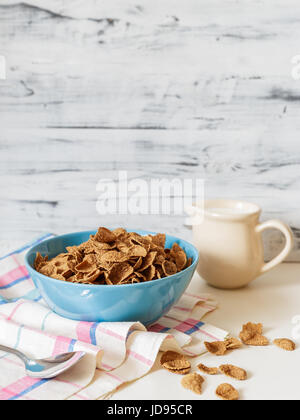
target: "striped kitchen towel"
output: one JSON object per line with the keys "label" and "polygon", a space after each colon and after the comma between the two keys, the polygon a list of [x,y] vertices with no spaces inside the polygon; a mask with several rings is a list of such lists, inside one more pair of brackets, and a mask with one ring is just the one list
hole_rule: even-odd
{"label": "striped kitchen towel", "polygon": [[147,330],[140,322],[122,323],[100,323],[78,322],[60,317],[50,310],[35,287],[24,265],[24,255],[30,247],[52,236],[46,235],[33,243],[0,257],[0,344],[19,349],[31,357],[36,358],[48,357],[69,351],[83,351],[87,354],[77,365],[55,379],[47,380],[32,379],[26,376],[21,362],[12,355],[0,352],[0,400],[86,400],[101,399],[111,395],[122,385],[140,378],[150,372],[160,351],[174,350],[192,357],[205,353],[204,341],[224,340],[228,333],[201,321],[205,314],[216,309],[217,303],[208,295],[198,296],[186,293],[167,315]]}

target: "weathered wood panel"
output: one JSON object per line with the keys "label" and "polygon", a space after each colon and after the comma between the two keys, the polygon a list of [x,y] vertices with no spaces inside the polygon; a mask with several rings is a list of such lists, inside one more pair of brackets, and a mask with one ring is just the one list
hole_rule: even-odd
{"label": "weathered wood panel", "polygon": [[[119,19],[100,15],[99,3],[93,2],[92,16],[80,18],[69,18],[69,12],[79,7],[77,15],[89,8],[79,1],[79,6],[66,7],[53,13],[43,9],[26,5],[0,6],[0,48],[7,57],[9,64],[7,83],[0,85],[0,112],[7,126],[14,126],[16,114],[22,126],[35,127],[162,128],[198,129],[209,128],[215,129],[248,127],[250,122],[263,125],[270,124],[284,112],[295,117],[300,99],[300,83],[296,83],[291,76],[291,58],[297,53],[300,30],[298,23],[287,6],[283,9],[283,16],[278,16],[278,7],[263,5],[254,1],[252,5],[243,6],[241,2],[229,2],[225,0],[226,6],[221,8],[222,19],[216,19],[218,1],[207,7],[206,1],[191,2],[189,7],[180,7],[178,11],[191,18],[187,19],[177,17],[172,24],[165,24],[146,10],[132,21],[130,11]],[[251,10],[256,12],[256,19],[245,21],[246,16]],[[167,17],[166,8],[162,7],[160,18]],[[44,1],[44,8],[53,3]],[[71,4],[65,1],[57,4]]]}
{"label": "weathered wood panel", "polygon": [[[300,218],[299,214],[300,160],[299,126],[300,82],[291,77],[291,58],[299,53],[300,17],[298,0],[249,1],[217,0],[153,1],[109,0],[31,0],[27,2],[0,1],[0,55],[7,56],[7,81],[0,80],[0,237],[29,238],[32,234],[47,230],[59,232],[94,227],[99,224],[116,225],[123,223],[136,227],[167,231],[189,237],[189,231],[183,226],[184,218],[120,216],[105,217],[105,224],[97,214],[95,208],[97,198],[96,185],[100,178],[115,177],[118,170],[128,169],[130,176],[145,179],[159,176],[205,178],[207,195],[240,198],[256,201],[265,209],[264,218],[279,217],[292,225],[299,236]],[[268,256],[277,252],[280,240],[276,234],[268,248]],[[291,259],[298,259],[300,253],[297,249]]]}
{"label": "weathered wood panel", "polygon": [[[272,141],[276,132],[264,133],[266,141],[257,140],[257,130],[249,130],[245,133],[230,131],[226,133],[210,130],[203,131],[159,130],[72,130],[45,129],[30,131],[30,138],[24,138],[24,130],[6,130],[1,141],[0,166],[0,177],[1,235],[13,235],[17,238],[23,233],[29,234],[44,231],[69,231],[80,229],[93,228],[99,224],[114,225],[125,224],[132,227],[162,230],[189,237],[189,233],[184,227],[184,217],[150,216],[99,216],[96,211],[97,192],[96,185],[100,179],[117,179],[119,170],[127,170],[129,179],[136,178],[148,180],[152,178],[202,178],[206,180],[205,191],[207,196],[235,197],[255,201],[265,207],[264,218],[279,217],[296,227],[298,226],[300,200],[299,196],[300,180],[295,174],[299,172],[300,160],[293,153],[297,139],[297,131],[284,143]],[[272,248],[276,252],[277,237]],[[17,149],[14,161],[10,158]]]}

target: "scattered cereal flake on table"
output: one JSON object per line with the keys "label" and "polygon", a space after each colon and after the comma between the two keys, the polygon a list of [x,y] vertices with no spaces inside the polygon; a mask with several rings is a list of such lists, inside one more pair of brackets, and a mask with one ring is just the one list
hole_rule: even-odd
{"label": "scattered cereal flake on table", "polygon": [[190,373],[191,368],[185,368],[187,369],[175,370],[169,370],[169,372],[180,375],[186,375]]}
{"label": "scattered cereal flake on table", "polygon": [[288,339],[276,339],[275,341],[274,339],[274,344],[284,350],[289,351],[293,351],[296,349],[296,345],[292,340]]}
{"label": "scattered cereal flake on table", "polygon": [[204,343],[207,350],[212,354],[219,356],[225,355],[227,351],[227,348],[225,342],[219,341],[215,342],[206,342]]}
{"label": "scattered cereal flake on table", "polygon": [[228,364],[226,365],[221,365],[219,369],[220,369],[221,372],[227,376],[238,380],[243,381],[247,379],[247,373],[244,369],[237,367],[233,365]]}
{"label": "scattered cereal flake on table", "polygon": [[189,373],[191,368],[191,366],[190,362],[186,359],[184,355],[178,353],[173,351],[166,351],[162,356],[160,362],[162,367],[169,371],[170,372],[178,374],[185,375]]}
{"label": "scattered cereal flake on table", "polygon": [[196,393],[197,394],[202,394],[202,386],[204,382],[204,378],[200,375],[196,373],[192,373],[187,375],[182,379],[181,383],[183,387]]}
{"label": "scattered cereal flake on table", "polygon": [[190,364],[187,360],[183,360],[177,359],[167,362],[166,361],[163,365],[166,369],[171,370],[177,370],[188,369],[192,366]]}
{"label": "scattered cereal flake on table", "polygon": [[232,385],[225,383],[219,386],[216,391],[216,395],[221,398],[221,399],[230,401],[239,400],[239,393]]}
{"label": "scattered cereal flake on table", "polygon": [[268,339],[266,337],[257,335],[247,342],[246,344],[250,346],[262,346],[260,347],[268,346],[270,344]]}
{"label": "scattered cereal flake on table", "polygon": [[229,338],[225,340],[225,343],[227,350],[233,350],[241,348],[243,345],[241,341],[235,338]]}
{"label": "scattered cereal flake on table", "polygon": [[217,375],[219,373],[219,369],[215,367],[208,367],[203,364],[200,364],[197,366],[199,370],[203,373],[210,375]]}
{"label": "scattered cereal flake on table", "polygon": [[261,324],[255,324],[250,322],[244,325],[243,324],[243,329],[240,334],[240,338],[244,344],[252,346],[268,346],[269,344],[269,340],[265,337],[262,335],[263,331],[263,325]]}

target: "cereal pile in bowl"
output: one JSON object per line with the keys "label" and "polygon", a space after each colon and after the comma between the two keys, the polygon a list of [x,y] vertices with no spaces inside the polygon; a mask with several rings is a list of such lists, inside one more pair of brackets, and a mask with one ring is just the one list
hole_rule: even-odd
{"label": "cereal pile in bowl", "polygon": [[88,241],[80,245],[67,248],[67,253],[61,254],[50,260],[38,253],[35,262],[35,270],[44,275],[55,279],[74,283],[104,285],[119,285],[146,282],[168,277],[184,270],[192,264],[192,259],[187,257],[185,252],[177,243],[173,244],[172,249],[165,249],[166,238],[165,234],[142,236],[134,232],[130,233],[121,228],[111,231],[101,226],[96,234],[91,236]]}

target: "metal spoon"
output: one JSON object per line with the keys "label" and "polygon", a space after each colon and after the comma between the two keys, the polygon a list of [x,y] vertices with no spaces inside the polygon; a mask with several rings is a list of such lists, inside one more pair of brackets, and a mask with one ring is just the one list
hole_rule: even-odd
{"label": "metal spoon", "polygon": [[0,345],[0,351],[2,351],[13,354],[23,361],[27,375],[34,378],[44,379],[48,379],[53,378],[61,374],[79,362],[87,353],[81,352],[72,352],[59,355],[52,358],[43,359],[39,360],[34,360],[29,358],[21,352],[17,350],[7,347]]}

